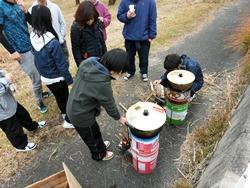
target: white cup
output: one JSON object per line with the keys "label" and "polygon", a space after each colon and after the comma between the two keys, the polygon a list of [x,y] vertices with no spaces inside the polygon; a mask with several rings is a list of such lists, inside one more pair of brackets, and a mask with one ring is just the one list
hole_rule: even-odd
{"label": "white cup", "polygon": [[131,12],[135,12],[135,7],[132,3],[130,6],[129,4],[129,11]]}

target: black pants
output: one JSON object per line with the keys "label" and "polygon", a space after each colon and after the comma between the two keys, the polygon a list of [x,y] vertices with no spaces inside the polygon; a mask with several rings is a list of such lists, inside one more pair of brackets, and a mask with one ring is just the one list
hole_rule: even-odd
{"label": "black pants", "polygon": [[137,51],[138,53],[139,59],[139,63],[140,73],[143,74],[147,74],[148,72],[148,59],[150,47],[150,43],[148,40],[140,41],[125,40],[125,47],[127,52],[129,56],[129,65],[127,71],[130,74],[134,75],[136,70],[135,61],[135,57]]}
{"label": "black pants", "polygon": [[106,153],[106,147],[103,141],[99,126],[96,121],[92,126],[86,127],[79,127],[75,126],[75,128],[78,133],[81,137],[90,150],[90,151],[92,155],[92,159],[96,160],[97,161],[102,160]]}
{"label": "black pants", "polygon": [[[60,81],[60,82],[49,85],[46,85],[53,94],[56,100],[58,106],[62,114],[66,114],[66,108],[68,97],[69,95],[68,86],[65,81]],[[65,120],[68,122],[70,122],[67,115],[66,115]]]}
{"label": "black pants", "polygon": [[24,132],[22,127],[26,128],[29,131],[33,131],[37,129],[38,125],[38,123],[32,120],[30,116],[28,111],[21,105],[18,102],[17,105],[17,109],[16,114],[6,120],[0,121],[0,127],[5,133],[8,139],[15,148],[20,149],[24,149],[28,142],[27,136]]}

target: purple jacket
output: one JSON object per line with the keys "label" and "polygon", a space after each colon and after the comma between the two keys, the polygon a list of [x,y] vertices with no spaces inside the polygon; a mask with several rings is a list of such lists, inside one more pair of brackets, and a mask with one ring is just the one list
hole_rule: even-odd
{"label": "purple jacket", "polygon": [[109,12],[107,7],[106,6],[106,5],[99,1],[97,1],[95,5],[96,9],[98,12],[100,17],[103,17],[103,22],[102,22],[104,26],[102,31],[103,33],[104,40],[106,41],[107,37],[106,31],[106,27],[110,24],[111,20],[111,14]]}

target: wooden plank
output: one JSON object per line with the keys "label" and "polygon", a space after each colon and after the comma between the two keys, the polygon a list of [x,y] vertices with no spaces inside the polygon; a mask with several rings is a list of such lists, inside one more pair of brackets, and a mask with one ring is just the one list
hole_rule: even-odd
{"label": "wooden plank", "polygon": [[56,173],[46,178],[44,178],[44,179],[34,183],[28,186],[25,187],[27,188],[66,188],[68,183],[67,182],[66,174],[65,174],[64,170],[61,171]]}
{"label": "wooden plank", "polygon": [[82,187],[71,172],[68,168],[65,163],[63,163],[63,167],[66,175],[69,187],[70,188],[82,188]]}

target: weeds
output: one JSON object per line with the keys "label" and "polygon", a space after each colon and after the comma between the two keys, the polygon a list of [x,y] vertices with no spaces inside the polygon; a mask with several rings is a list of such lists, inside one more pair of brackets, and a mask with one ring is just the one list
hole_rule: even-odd
{"label": "weeds", "polygon": [[208,161],[212,156],[220,139],[221,139],[227,129],[229,125],[229,121],[233,112],[237,106],[240,100],[240,97],[250,82],[250,50],[249,52],[250,44],[250,19],[244,20],[230,40],[232,42],[231,46],[238,50],[243,47],[245,49],[249,49],[245,56],[241,61],[239,69],[234,72],[234,76],[231,81],[227,78],[225,87],[226,95],[226,101],[222,100],[217,103],[217,107],[221,107],[214,112],[212,116],[209,117],[204,124],[204,126],[193,131],[188,137],[186,143],[182,147],[182,162],[186,165],[182,165],[183,170],[186,174],[186,178],[179,178],[175,183],[174,187],[179,188],[185,187],[185,184],[188,188],[191,182],[191,187],[195,186],[201,174],[201,170],[206,166]]}

